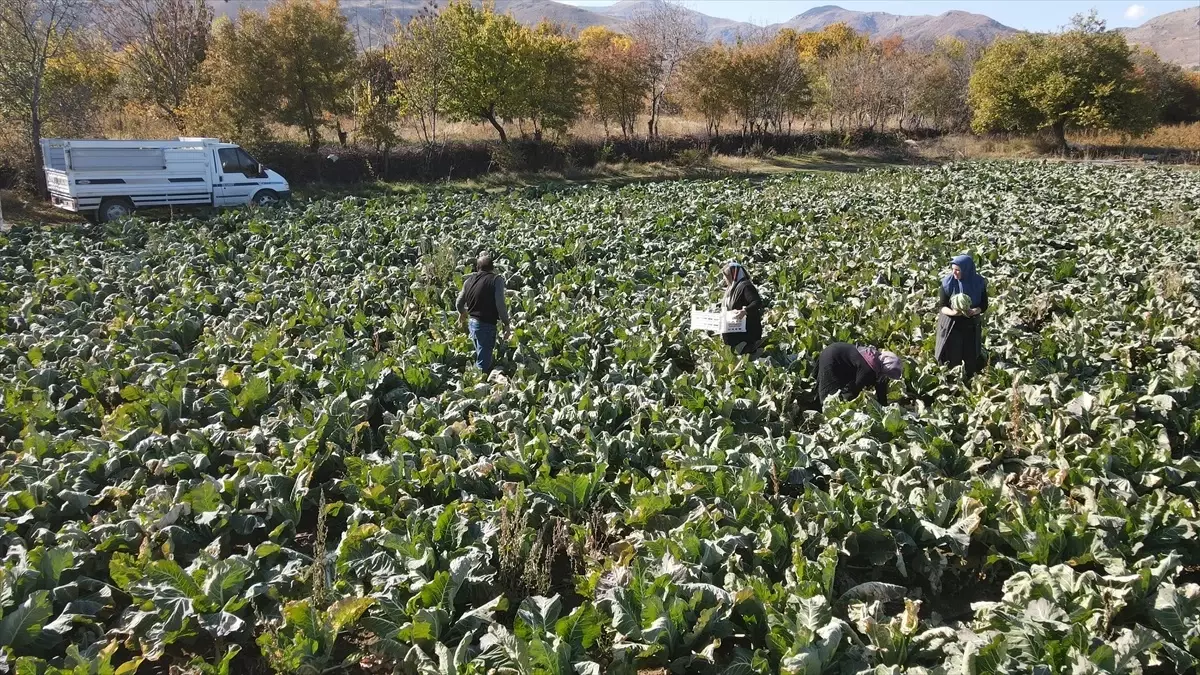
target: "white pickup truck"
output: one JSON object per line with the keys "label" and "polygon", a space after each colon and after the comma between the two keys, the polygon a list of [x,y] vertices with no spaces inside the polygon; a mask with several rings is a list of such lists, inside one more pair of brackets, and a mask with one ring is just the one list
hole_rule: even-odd
{"label": "white pickup truck", "polygon": [[99,222],[106,222],[129,215],[137,208],[185,206],[233,207],[250,204],[264,206],[290,197],[289,184],[281,175],[264,167],[239,146],[210,138],[180,138],[176,140],[86,140],[42,139],[42,146],[47,183],[53,205],[69,211],[87,214]]}

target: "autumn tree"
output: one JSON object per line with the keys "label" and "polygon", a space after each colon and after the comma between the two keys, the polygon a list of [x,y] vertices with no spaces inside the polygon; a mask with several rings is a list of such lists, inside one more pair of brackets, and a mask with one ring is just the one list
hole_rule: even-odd
{"label": "autumn tree", "polygon": [[899,35],[884,37],[871,46],[878,56],[874,64],[873,72],[874,76],[869,87],[871,128],[885,128],[888,121],[894,119],[899,129],[903,130],[905,122],[914,116],[918,87],[918,75],[924,64],[925,52],[906,43]]}
{"label": "autumn tree", "polygon": [[1067,148],[1066,128],[1119,130],[1138,134],[1154,125],[1153,111],[1135,75],[1130,48],[1120,33],[1108,31],[1094,13],[1088,17],[1077,17],[1068,31],[1057,35],[1023,34],[998,41],[986,50],[970,80],[969,97],[973,112],[972,127],[979,132],[998,130],[1024,132],[1049,129],[1060,147]]}
{"label": "autumn tree", "polygon": [[492,125],[503,143],[509,140],[501,120],[515,119],[526,102],[524,88],[527,82],[527,72],[520,60],[523,27],[510,16],[497,14],[488,6],[478,9],[468,0],[454,0],[440,15],[449,48],[449,69],[443,108],[451,119],[486,122]]}
{"label": "autumn tree", "polygon": [[63,48],[48,64],[45,78],[42,114],[47,134],[63,137],[78,137],[91,135],[99,130],[104,114],[113,108],[112,102],[117,92],[120,73],[109,43],[103,35],[91,30],[80,30],[71,34]]}
{"label": "autumn tree", "polygon": [[189,89],[196,80],[208,49],[213,21],[213,12],[203,0],[104,0],[103,24],[107,33],[116,45],[123,47],[122,62],[122,75],[127,87],[137,99],[148,105],[160,116],[181,131],[185,129],[182,111]]}
{"label": "autumn tree", "polygon": [[807,112],[813,106],[813,93],[812,86],[813,70],[803,59],[787,37],[778,35],[763,49],[767,70],[771,73],[768,85],[764,94],[764,117],[774,124],[777,133],[782,132],[785,121],[790,129],[794,118]]}
{"label": "autumn tree", "polygon": [[728,51],[720,77],[723,81],[721,89],[727,97],[730,111],[742,124],[742,134],[758,132],[764,97],[768,83],[767,65],[761,45],[738,44]]}
{"label": "autumn tree", "polygon": [[[644,111],[651,85],[649,55],[644,45],[637,43],[629,37],[599,26],[584,29],[578,38],[585,65],[586,99],[595,116],[605,124],[616,123],[621,129],[623,137],[628,138],[634,131],[637,117]],[[691,92],[690,84],[685,90]]]}
{"label": "autumn tree", "polygon": [[868,46],[869,40],[866,35],[860,34],[844,23],[839,22],[828,26],[819,31],[799,33],[791,29],[782,29],[779,34],[780,39],[794,46],[801,58],[811,63],[815,63],[842,53],[862,51]]}
{"label": "autumn tree", "polygon": [[922,58],[917,75],[914,111],[934,127],[949,130],[964,130],[970,125],[971,111],[968,99],[968,88],[972,72],[981,50],[978,46],[953,38],[942,38],[936,42],[931,50]]}
{"label": "autumn tree", "polygon": [[877,54],[868,48],[833,51],[818,60],[817,67],[820,77],[815,93],[817,107],[827,116],[832,130],[837,119],[842,129],[862,126],[874,102],[871,97],[878,89]]}
{"label": "autumn tree", "polygon": [[273,115],[278,98],[277,82],[266,57],[268,46],[265,40],[265,16],[252,12],[242,12],[235,19],[223,18],[215,21],[207,57],[203,63],[195,83],[189,89],[181,114],[186,129],[193,134],[223,138],[246,144],[252,144],[267,137],[267,122]]}
{"label": "autumn tree", "polygon": [[404,26],[398,25],[393,45],[386,52],[396,77],[393,102],[400,114],[412,120],[416,129],[426,143],[436,142],[439,118],[443,112],[451,69],[450,44],[446,24],[431,6],[426,6]]}
{"label": "autumn tree", "polygon": [[695,51],[684,63],[681,70],[685,109],[703,116],[706,124],[706,130],[709,136],[719,135],[722,122],[731,112],[731,96],[727,89],[730,80],[731,62],[729,50],[721,44],[713,44]]}
{"label": "autumn tree", "polygon": [[812,106],[826,116],[832,130],[839,115],[843,127],[850,123],[859,124],[866,117],[867,93],[874,85],[862,78],[870,77],[873,57],[868,38],[858,33],[844,23],[836,23],[817,31],[801,33],[788,29],[780,30],[776,40],[789,46],[809,69]]}
{"label": "autumn tree", "polygon": [[384,50],[372,49],[360,55],[357,70],[358,76],[355,83],[352,98],[356,133],[359,139],[370,144],[378,151],[382,150],[386,161],[389,150],[400,141],[397,126],[399,119],[396,90],[398,80],[393,63]]}
{"label": "autumn tree", "polygon": [[579,117],[583,108],[584,63],[579,44],[564,35],[561,29],[547,22],[542,22],[533,30],[524,29],[518,32],[519,39],[515,51],[520,63],[524,64],[524,83],[515,116],[532,122],[535,138],[540,139],[543,130],[547,129],[563,133]]}
{"label": "autumn tree", "polygon": [[1136,76],[1151,105],[1156,121],[1164,124],[1200,121],[1200,73],[1187,73],[1179,65],[1162,61],[1153,50],[1142,48],[1135,50],[1132,57]]}
{"label": "autumn tree", "polygon": [[[0,0],[0,110],[6,118],[19,124],[25,129],[35,167],[40,168],[43,164],[41,140],[48,110],[53,108],[53,89],[47,89],[47,74],[54,62],[71,49],[73,34],[84,18],[86,4],[81,0]],[[46,189],[44,173],[38,170],[36,179],[39,192],[44,194]]]}
{"label": "autumn tree", "polygon": [[274,117],[278,122],[296,126],[304,130],[310,147],[315,153],[320,146],[322,129],[347,110],[347,101],[342,94],[348,87],[355,62],[354,42],[337,0],[279,0],[268,7],[266,21],[258,25],[263,32],[254,42],[265,45],[266,51],[261,54],[252,54],[270,63],[274,74],[273,82],[263,84],[272,88],[277,105]]}
{"label": "autumn tree", "polygon": [[667,93],[674,84],[683,64],[703,43],[703,28],[696,14],[682,6],[665,0],[647,0],[630,20],[630,34],[648,53],[646,77],[650,84],[648,133],[652,137],[657,135],[659,118]]}
{"label": "autumn tree", "polygon": [[765,133],[772,130],[776,133],[782,133],[786,124],[790,128],[792,117],[805,109],[810,101],[810,92],[807,74],[788,36],[769,41],[741,42],[727,50],[721,87],[728,99],[729,110],[741,121],[743,133]]}
{"label": "autumn tree", "polygon": [[356,58],[353,40],[336,0],[274,0],[264,14],[242,11],[235,21],[222,21],[215,24],[212,44],[202,69],[202,83],[191,96],[185,118],[190,128],[229,129],[239,140],[263,136],[266,120],[302,128],[313,153],[320,147],[322,129],[350,110],[350,87]]}

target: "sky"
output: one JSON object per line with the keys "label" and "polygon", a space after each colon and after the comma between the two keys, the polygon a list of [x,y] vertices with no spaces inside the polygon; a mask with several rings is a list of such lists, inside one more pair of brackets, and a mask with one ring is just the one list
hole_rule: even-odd
{"label": "sky", "polygon": [[[879,11],[902,15],[939,14],[953,10],[961,10],[985,15],[1013,28],[1032,31],[1052,31],[1068,24],[1072,16],[1095,9],[1110,28],[1137,26],[1158,15],[1200,5],[1200,0],[816,0],[682,0],[686,6],[709,15],[763,25],[783,22],[816,6],[833,5],[855,11]],[[614,4],[612,0],[558,0],[570,4],[588,8]]]}

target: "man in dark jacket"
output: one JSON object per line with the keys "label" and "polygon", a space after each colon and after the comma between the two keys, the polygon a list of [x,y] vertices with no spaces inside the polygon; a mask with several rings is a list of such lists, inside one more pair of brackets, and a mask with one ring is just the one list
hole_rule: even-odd
{"label": "man in dark jacket", "polygon": [[497,338],[497,322],[510,323],[504,299],[505,285],[504,279],[494,273],[492,257],[483,253],[476,260],[476,271],[466,278],[461,291],[456,300],[456,307],[459,312],[460,324],[467,328],[475,348],[477,366],[487,374],[493,368],[493,354]]}

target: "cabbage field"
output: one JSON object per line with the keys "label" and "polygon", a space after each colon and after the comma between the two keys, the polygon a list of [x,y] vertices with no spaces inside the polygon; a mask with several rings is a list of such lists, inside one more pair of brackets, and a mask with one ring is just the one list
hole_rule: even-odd
{"label": "cabbage field", "polygon": [[[0,237],[0,673],[88,675],[192,673],[532,673],[1057,674],[1193,672],[1200,658],[1200,172],[1058,163],[981,163],[859,173],[474,192],[439,188],[406,195],[328,200],[194,220],[19,228]],[[988,367],[968,383],[932,359],[939,286],[952,255],[967,251],[989,281]],[[714,336],[688,330],[688,313],[720,299],[719,265],[732,257],[746,265],[770,303],[762,358],[735,358]],[[514,320],[491,379],[477,371],[452,303],[478,250],[494,252]],[[907,360],[884,408],[870,394],[816,410],[813,360],[823,346],[837,340],[890,348]]]}

